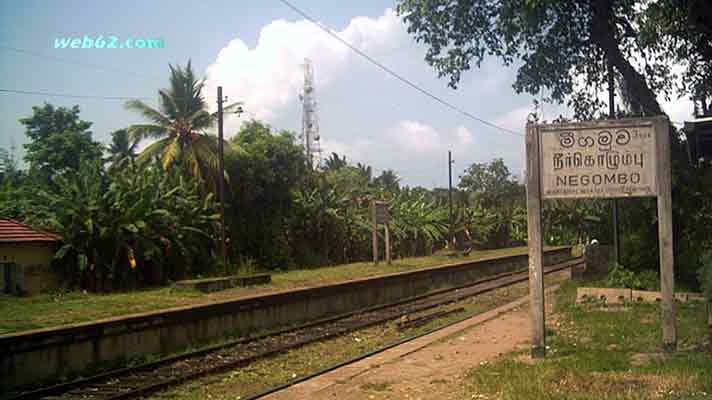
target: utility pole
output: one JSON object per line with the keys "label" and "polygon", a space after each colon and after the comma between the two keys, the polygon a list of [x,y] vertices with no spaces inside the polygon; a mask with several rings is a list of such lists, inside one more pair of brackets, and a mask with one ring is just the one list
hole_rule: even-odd
{"label": "utility pole", "polygon": [[452,225],[453,223],[453,218],[452,195],[452,165],[454,161],[452,160],[451,151],[448,151],[448,168],[449,182],[448,191],[449,213],[449,240],[451,244],[454,242]]}
{"label": "utility pole", "polygon": [[[616,264],[620,264],[620,255],[618,215],[618,199],[614,197],[612,205],[613,242],[613,259]],[[607,60],[608,89],[609,99],[609,119],[616,119],[615,110],[615,101],[614,99],[615,95],[614,90],[615,88],[614,83],[613,66],[610,60]]]}
{"label": "utility pole", "polygon": [[220,209],[221,223],[222,258],[224,267],[224,273],[227,277],[228,271],[227,257],[226,250],[225,223],[224,196],[224,167],[223,122],[223,103],[222,86],[217,86],[217,93],[218,115],[218,132],[219,172],[219,177],[218,181],[219,187]]}

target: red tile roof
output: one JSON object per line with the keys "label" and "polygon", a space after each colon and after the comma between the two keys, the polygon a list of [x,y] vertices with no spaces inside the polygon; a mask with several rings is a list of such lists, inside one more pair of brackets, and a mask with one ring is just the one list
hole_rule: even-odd
{"label": "red tile roof", "polygon": [[11,219],[0,219],[0,243],[22,243],[55,242],[61,240],[62,238],[55,234],[34,229]]}

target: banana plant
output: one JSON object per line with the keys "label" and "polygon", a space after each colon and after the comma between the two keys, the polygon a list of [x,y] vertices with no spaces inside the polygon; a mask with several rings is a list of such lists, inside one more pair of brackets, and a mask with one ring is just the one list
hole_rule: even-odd
{"label": "banana plant", "polygon": [[408,191],[404,191],[396,195],[390,203],[389,207],[392,219],[391,224],[395,247],[408,255],[415,255],[419,249],[429,252],[434,244],[445,239],[448,231],[448,218],[447,209],[438,206],[436,202],[426,200],[424,195],[411,196]]}
{"label": "banana plant", "polygon": [[60,175],[55,178],[55,191],[39,191],[33,219],[37,222],[59,233],[64,239],[64,245],[55,253],[55,258],[71,266],[77,275],[116,281],[126,276],[127,269],[140,269],[149,264],[156,268],[170,269],[172,261],[187,265],[206,258],[214,241],[218,218],[212,194],[200,198],[199,183],[187,181],[178,174],[166,173],[159,165],[147,166],[131,165],[123,169],[113,169],[108,173],[97,163],[82,164],[78,171]]}

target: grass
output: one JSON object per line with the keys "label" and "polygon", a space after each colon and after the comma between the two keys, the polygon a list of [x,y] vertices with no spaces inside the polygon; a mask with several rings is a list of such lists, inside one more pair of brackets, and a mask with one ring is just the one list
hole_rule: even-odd
{"label": "grass", "polygon": [[29,297],[0,296],[0,313],[3,317],[0,321],[0,334],[5,334],[27,330],[51,327],[75,323],[92,321],[96,319],[144,312],[171,307],[199,299],[202,294],[194,291],[178,291],[168,288],[157,289],[107,295],[91,294],[80,292],[45,294]]}
{"label": "grass", "polygon": [[[243,368],[189,383],[170,391],[159,394],[154,398],[184,400],[193,400],[209,398],[214,400],[229,399],[241,399],[265,389],[314,373],[329,366],[337,364],[397,341],[429,331],[441,326],[490,310],[528,294],[528,282],[523,282],[508,287],[495,290],[461,302],[429,310],[423,314],[428,314],[442,310],[462,307],[465,311],[429,322],[425,326],[403,330],[398,329],[395,322],[360,330],[345,336],[301,347],[268,359],[260,360]],[[378,382],[360,387],[366,393],[387,395],[392,382]],[[549,274],[546,279],[547,285],[559,283],[567,277],[565,273]],[[418,314],[410,316],[418,318]]]}
{"label": "grass", "polygon": [[314,285],[329,283],[346,280],[376,276],[391,273],[403,272],[452,263],[498,257],[526,254],[527,247],[517,247],[501,249],[476,251],[465,257],[451,257],[444,255],[436,255],[424,257],[406,258],[393,261],[392,265],[386,265],[383,261],[376,265],[371,262],[361,262],[335,266],[310,269],[301,269],[273,275],[273,280],[275,285],[287,288],[303,286],[307,284]]}
{"label": "grass", "polygon": [[712,353],[701,350],[706,331],[705,306],[700,303],[678,303],[677,325],[678,329],[678,351],[668,356],[661,351],[660,309],[657,304],[635,304],[622,308],[605,308],[598,305],[574,305],[575,285],[569,282],[557,295],[557,322],[548,326],[548,354],[546,359],[532,362],[526,353],[511,354],[495,362],[470,371],[468,377],[468,391],[472,398],[505,400],[512,399],[584,400],[593,399],[633,400],[646,399],[712,399]]}
{"label": "grass", "polygon": [[30,330],[91,321],[117,316],[154,311],[175,307],[203,304],[281,290],[331,283],[347,280],[420,269],[450,263],[521,254],[526,254],[526,248],[521,247],[493,250],[477,251],[466,257],[453,258],[446,256],[434,256],[394,260],[393,265],[387,265],[383,262],[376,266],[369,262],[363,262],[334,266],[290,271],[272,274],[272,284],[246,288],[236,288],[220,292],[205,294],[196,291],[178,290],[167,288],[149,289],[126,293],[98,294],[78,292],[46,294],[20,298],[6,295],[0,296],[0,334],[5,334]]}

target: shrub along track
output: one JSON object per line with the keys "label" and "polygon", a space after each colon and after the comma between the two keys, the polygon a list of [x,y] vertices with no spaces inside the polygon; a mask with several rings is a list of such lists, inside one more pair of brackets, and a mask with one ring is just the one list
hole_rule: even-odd
{"label": "shrub along track", "polygon": [[[343,335],[364,328],[405,317],[403,324],[408,324],[407,316],[425,311],[527,280],[529,271],[518,271],[497,275],[479,280],[469,285],[438,291],[403,301],[313,322],[264,335],[236,340],[230,342],[136,366],[115,370],[79,380],[20,394],[10,399],[56,399],[115,400],[141,397],[201,377],[245,366],[256,360],[266,358],[311,343]],[[583,263],[583,259],[576,259],[546,267],[545,274],[557,272]],[[413,324],[438,318],[457,310],[441,311],[411,320]]]}

